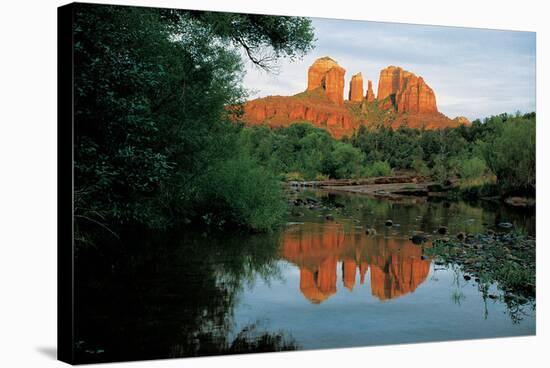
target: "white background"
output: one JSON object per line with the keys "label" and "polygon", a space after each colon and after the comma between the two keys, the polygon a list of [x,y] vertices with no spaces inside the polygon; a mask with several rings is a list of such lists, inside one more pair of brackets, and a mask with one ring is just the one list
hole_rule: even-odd
{"label": "white background", "polygon": [[[65,3],[57,0],[2,1],[0,19],[0,250],[0,367],[55,367],[65,365],[55,360],[56,344],[56,24],[56,7]],[[549,145],[543,143],[550,138],[550,122],[545,121],[548,114],[548,77],[550,40],[548,10],[544,8],[545,1],[483,1],[458,0],[450,2],[440,0],[428,1],[394,0],[390,1],[344,0],[326,2],[289,0],[263,1],[237,0],[198,0],[134,1],[106,1],[110,3],[217,10],[354,19],[537,31],[537,178],[538,184],[537,215],[537,337],[531,337],[317,351],[224,357],[168,360],[116,364],[121,367],[220,367],[257,367],[306,366],[335,367],[343,365],[379,366],[472,367],[483,365],[503,367],[540,366],[550,356],[547,277],[549,229],[548,210],[548,187]]]}

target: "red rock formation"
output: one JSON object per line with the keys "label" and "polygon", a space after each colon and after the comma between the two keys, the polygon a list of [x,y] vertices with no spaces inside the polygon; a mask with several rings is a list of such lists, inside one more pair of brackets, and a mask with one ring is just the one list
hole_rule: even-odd
{"label": "red rock formation", "polygon": [[404,83],[405,76],[411,74],[398,67],[390,66],[386,68],[381,70],[379,80],[377,97],[378,95],[378,100],[383,100],[391,95],[395,95],[401,88]]}
{"label": "red rock formation", "polygon": [[350,101],[357,102],[361,102],[363,99],[363,80],[362,75],[363,74],[360,73],[353,75],[350,82],[349,99]]}
{"label": "red rock formation", "polygon": [[463,116],[458,116],[453,119],[453,121],[460,125],[464,125],[468,126],[472,124],[471,123],[469,119]]}
{"label": "red rock formation", "polygon": [[340,138],[345,135],[349,136],[359,127],[360,122],[353,117],[345,105],[339,106],[329,102],[326,96],[309,95],[304,97],[292,96],[293,97],[275,96],[253,100],[246,103],[244,107],[244,115],[240,118],[249,125],[267,124],[272,127],[286,127],[295,122],[300,121],[308,121],[319,127],[325,128],[336,138]]}
{"label": "red rock formation", "polygon": [[368,87],[367,92],[365,97],[368,102],[371,102],[375,100],[374,91],[373,93],[372,85],[372,81],[370,80],[368,80]]}
{"label": "red rock formation", "polygon": [[396,99],[397,108],[398,112],[432,113],[437,113],[436,100],[432,89],[424,82],[423,78],[419,77],[420,78],[410,78],[406,84],[404,89],[397,94]]}
{"label": "red rock formation", "polygon": [[405,113],[411,112],[416,113],[437,113],[436,100],[433,90],[424,82],[423,78],[418,77],[414,74],[404,70],[400,67],[390,66],[380,71],[380,78],[378,88],[378,99],[383,100],[389,97],[393,96],[393,100],[398,112]]}
{"label": "red rock formation", "polygon": [[325,57],[318,59],[309,67],[308,74],[308,86],[307,91],[311,91],[320,88],[325,92],[328,99],[336,104],[341,105],[343,102],[344,80],[345,70],[341,67],[332,59],[328,57]]}
{"label": "red rock formation", "polygon": [[[398,67],[391,66],[380,71],[377,100],[378,107],[383,110],[395,109],[397,113],[387,114],[385,120],[380,121],[380,115],[370,115],[369,109],[362,106],[361,111],[357,111],[355,102],[363,100],[362,94],[363,86],[361,74],[354,76],[350,83],[350,102],[343,102],[344,78],[345,70],[329,57],[317,59],[310,67],[308,73],[308,90],[294,96],[273,96],[252,100],[244,104],[244,114],[238,118],[248,125],[266,124],[271,127],[286,127],[293,123],[307,121],[318,127],[326,129],[336,138],[352,135],[354,131],[362,125],[369,126],[382,123],[387,127],[398,128],[402,126],[413,128],[438,129],[468,124],[467,119],[459,118],[452,120],[437,111],[435,94],[423,79]],[[372,102],[376,99],[369,80],[366,100]]]}

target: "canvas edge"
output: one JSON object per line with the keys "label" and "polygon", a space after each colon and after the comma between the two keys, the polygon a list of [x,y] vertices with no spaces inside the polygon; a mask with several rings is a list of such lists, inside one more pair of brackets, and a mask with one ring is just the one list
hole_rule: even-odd
{"label": "canvas edge", "polygon": [[57,238],[57,328],[57,359],[74,365],[74,252],[73,191],[74,187],[73,164],[73,128],[74,74],[73,51],[73,25],[75,4],[71,3],[57,8],[57,114]]}

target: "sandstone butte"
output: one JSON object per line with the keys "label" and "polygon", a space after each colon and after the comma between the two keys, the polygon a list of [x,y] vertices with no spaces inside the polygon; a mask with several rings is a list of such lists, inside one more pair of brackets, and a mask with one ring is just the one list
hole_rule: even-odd
{"label": "sandstone butte", "polygon": [[308,69],[308,81],[306,90],[293,96],[272,96],[251,100],[244,104],[241,119],[247,125],[266,125],[272,127],[285,127],[296,122],[309,122],[318,127],[326,129],[336,138],[350,136],[362,125],[369,127],[383,126],[397,128],[404,126],[412,128],[439,129],[471,124],[465,117],[449,118],[438,111],[435,93],[422,78],[397,66],[390,66],[381,70],[378,85],[378,96],[373,95],[372,81],[368,81],[367,90],[364,94],[363,78],[360,72],[351,77],[348,100],[344,100],[345,70],[334,60],[329,57],[323,57],[316,60]]}
{"label": "sandstone butte", "polygon": [[367,93],[365,97],[366,101],[369,102],[373,102],[375,99],[375,97],[372,86],[372,81],[370,80],[368,80],[368,84]]}
{"label": "sandstone butte", "polygon": [[358,102],[364,101],[363,100],[363,79],[361,73],[359,73],[353,76],[352,77],[350,82],[349,97],[349,101]]}
{"label": "sandstone butte", "polygon": [[386,300],[394,298],[413,292],[421,283],[425,281],[429,273],[431,261],[422,259],[422,249],[403,239],[390,239],[370,237],[362,232],[355,234],[346,233],[342,224],[334,224],[330,225],[310,223],[299,226],[297,230],[286,233],[283,239],[282,256],[300,268],[300,290],[306,299],[317,304],[323,302],[337,292],[337,272],[338,262],[341,262],[342,272],[342,285],[351,291],[356,286],[356,276],[359,271],[359,286],[364,285],[368,270],[370,269],[370,287],[372,295],[381,300]]}

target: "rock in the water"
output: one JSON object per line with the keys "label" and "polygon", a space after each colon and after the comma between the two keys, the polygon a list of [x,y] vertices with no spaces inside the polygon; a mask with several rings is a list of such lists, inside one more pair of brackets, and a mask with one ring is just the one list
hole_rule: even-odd
{"label": "rock in the water", "polygon": [[467,275],[465,275],[463,276],[464,280],[469,281],[471,278],[471,276]]}
{"label": "rock in the water", "polygon": [[437,231],[439,234],[443,235],[447,233],[448,232],[448,228],[445,226],[440,226]]}
{"label": "rock in the water", "polygon": [[461,241],[465,240],[466,238],[466,234],[463,232],[459,232],[456,236],[457,239]]}
{"label": "rock in the water", "polygon": [[505,203],[506,203],[512,206],[523,207],[534,206],[535,204],[535,200],[534,198],[520,197],[509,197],[505,199]]}
{"label": "rock in the water", "polygon": [[333,221],[334,220],[334,216],[331,214],[327,214],[325,217],[325,219],[329,221]]}
{"label": "rock in the water", "polygon": [[387,221],[386,219],[385,225],[387,226],[391,226],[393,225],[393,221],[388,219]]}
{"label": "rock in the water", "polygon": [[502,222],[498,224],[499,227],[504,228],[512,228],[513,226],[513,224],[508,222]]}
{"label": "rock in the water", "polygon": [[425,235],[419,234],[415,234],[409,239],[415,244],[421,244],[427,241],[427,237]]}
{"label": "rock in the water", "polygon": [[367,228],[365,231],[366,234],[369,235],[376,235],[377,233],[375,229],[373,228]]}
{"label": "rock in the water", "polygon": [[311,197],[307,197],[306,200],[308,203],[312,203],[315,204],[320,203],[318,202],[320,201],[315,198]]}

